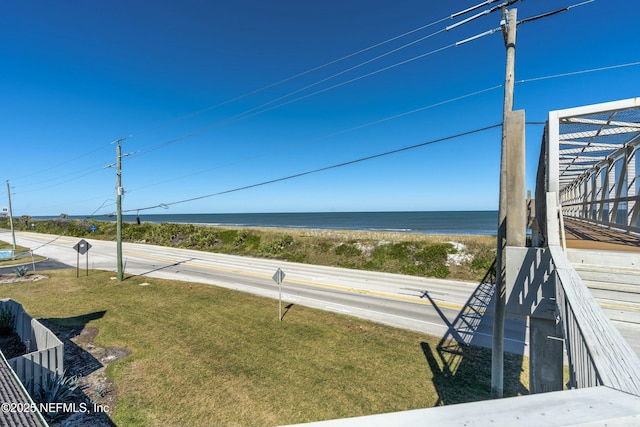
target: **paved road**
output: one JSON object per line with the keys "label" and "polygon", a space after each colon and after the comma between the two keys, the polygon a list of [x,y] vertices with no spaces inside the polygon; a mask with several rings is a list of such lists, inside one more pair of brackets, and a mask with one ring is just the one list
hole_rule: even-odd
{"label": "paved road", "polygon": [[[414,330],[441,337],[455,337],[470,344],[491,347],[492,317],[489,304],[493,291],[490,286],[458,281],[421,278],[401,275],[345,269],[227,255],[141,244],[123,243],[123,258],[126,274],[190,281],[215,285],[278,299],[278,285],[271,279],[278,267],[286,273],[282,288],[283,302],[297,304],[351,315],[398,327]],[[73,247],[80,239],[61,236],[16,232],[17,245],[31,248],[38,254],[68,265],[75,268],[77,255]],[[89,252],[89,268],[116,271],[115,242],[86,239],[93,246]],[[508,322],[505,331],[505,347],[507,351],[519,354],[528,354],[526,321],[514,319]],[[0,229],[0,240],[10,241],[10,233]],[[85,258],[80,256],[81,269],[85,267]]]}

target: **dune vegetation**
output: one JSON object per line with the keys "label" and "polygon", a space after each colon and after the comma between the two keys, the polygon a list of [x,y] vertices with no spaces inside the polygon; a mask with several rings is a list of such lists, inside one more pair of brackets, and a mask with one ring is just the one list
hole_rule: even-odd
{"label": "dune vegetation", "polygon": [[[124,241],[207,251],[244,256],[280,259],[287,261],[412,275],[473,281],[481,280],[489,269],[495,257],[495,237],[472,235],[433,235],[406,233],[341,230],[217,227],[202,225],[167,223],[124,223],[122,233]],[[115,240],[116,232],[115,222],[67,219],[36,220],[27,217],[14,222],[17,230],[109,240]],[[0,219],[0,228],[8,228],[8,219]]]}

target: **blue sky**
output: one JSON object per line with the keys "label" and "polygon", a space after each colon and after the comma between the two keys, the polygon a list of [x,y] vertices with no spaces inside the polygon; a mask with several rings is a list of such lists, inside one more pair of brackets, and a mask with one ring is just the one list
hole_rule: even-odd
{"label": "blue sky", "polygon": [[[104,167],[115,162],[115,140],[123,136],[122,152],[131,155],[123,159],[124,210],[135,210],[233,190],[501,123],[505,53],[501,32],[453,48],[454,43],[499,26],[500,12],[447,31],[442,29],[478,12],[451,19],[444,19],[482,1],[350,0],[315,2],[296,0],[77,1],[5,0],[0,7],[0,52],[4,61],[0,71],[0,139],[2,143],[1,179],[10,181],[14,215],[103,214],[115,212],[115,170]],[[493,129],[344,167],[258,187],[171,205],[168,212],[158,208],[141,212],[170,213],[438,210],[497,210],[500,148],[500,128]],[[598,0],[569,11],[517,27],[516,81],[639,62],[640,4],[634,0]],[[547,111],[640,96],[640,65],[517,84],[515,91],[515,109],[525,109],[527,122],[544,122]],[[516,3],[519,20],[575,4],[578,0],[537,0]],[[527,187],[532,190],[543,126],[527,125]],[[406,36],[338,61],[333,61],[409,32]],[[6,190],[0,191],[0,206],[7,206]]]}

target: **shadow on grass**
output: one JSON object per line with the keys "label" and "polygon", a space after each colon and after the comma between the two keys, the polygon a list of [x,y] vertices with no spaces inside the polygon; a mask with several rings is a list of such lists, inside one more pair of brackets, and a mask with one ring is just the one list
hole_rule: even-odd
{"label": "shadow on grass", "polygon": [[[136,275],[139,276],[144,276],[159,271],[172,268],[172,267],[176,267],[191,261],[195,260],[197,258],[190,258],[185,260],[184,260],[173,263],[166,265],[156,267],[154,264],[155,269],[150,270]],[[125,272],[126,270],[126,264],[125,266]],[[129,278],[128,276],[125,280]],[[131,276],[129,277],[133,277],[135,276]]]}
{"label": "shadow on grass", "polygon": [[285,306],[285,310],[283,314],[282,315],[281,320],[284,320],[284,318],[289,311],[289,310],[295,306],[293,305],[295,304],[291,303]]}
{"label": "shadow on grass", "polygon": [[[42,324],[56,334],[64,345],[64,361],[65,377],[78,376],[80,385],[76,390],[76,408],[83,404],[85,408],[89,408],[87,413],[77,412],[63,415],[50,425],[74,426],[87,425],[99,427],[115,427],[107,413],[94,411],[95,404],[102,408],[115,404],[115,392],[106,399],[101,399],[95,395],[96,391],[95,378],[102,378],[103,374],[98,376],[96,372],[103,368],[104,364],[85,348],[104,350],[93,345],[93,341],[97,335],[99,329],[86,326],[91,321],[101,319],[107,311],[99,311],[79,316],[64,318],[54,318],[38,319]],[[110,390],[104,387],[100,393],[105,397]],[[99,351],[95,354],[104,354]]]}
{"label": "shadow on grass", "polygon": [[[494,303],[495,283],[495,262],[452,323],[450,322],[426,290],[422,296],[428,299],[449,329],[435,348],[425,342],[421,342],[421,348],[433,374],[433,383],[439,396],[436,406],[491,399],[491,349],[477,345],[481,342],[486,345],[486,334],[477,334],[479,328],[492,330],[493,317],[490,309]],[[528,389],[520,380],[523,362],[525,322],[517,321],[515,333],[522,340],[515,339],[510,342],[510,352],[504,355],[504,397],[528,394]]]}

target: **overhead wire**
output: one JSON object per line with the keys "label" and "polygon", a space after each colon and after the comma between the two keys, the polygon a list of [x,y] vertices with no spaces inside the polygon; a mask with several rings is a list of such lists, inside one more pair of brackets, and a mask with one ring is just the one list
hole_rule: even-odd
{"label": "overhead wire", "polygon": [[139,151],[136,156],[137,157],[186,139],[203,134],[217,128],[242,120],[256,116],[303,100],[371,76],[434,54],[455,46],[455,44],[451,44],[423,54],[418,55],[408,59],[342,82],[333,85],[316,91],[275,105],[261,110],[256,111],[255,108],[261,108],[262,106],[256,107],[221,121],[187,134],[172,139],[143,150]]}
{"label": "overhead wire", "polygon": [[[500,1],[507,3],[505,0],[486,0],[486,1],[466,9],[449,15],[385,40],[317,66],[272,83],[266,85],[260,88],[232,98],[217,104],[162,123],[152,127],[145,131],[137,132],[131,136],[133,136],[159,128],[167,124],[177,122],[210,111],[264,91],[328,67],[389,43],[395,41],[443,22],[447,20],[456,18],[467,13],[490,4]],[[399,50],[430,37],[443,31],[438,31],[401,47],[395,50]],[[510,3],[516,2],[521,0],[511,0]]]}
{"label": "overhead wire", "polygon": [[[60,176],[56,179],[63,179],[63,178],[72,176],[74,177],[58,182],[52,183],[49,181],[46,185],[32,189],[22,190],[21,189],[20,194],[23,194],[35,192],[55,187],[66,183],[71,182],[99,172],[105,168],[101,166],[105,163],[103,163],[84,168],[76,171],[65,175]],[[85,171],[89,171],[86,173],[81,173]]]}
{"label": "overhead wire", "polygon": [[449,17],[453,18],[473,11],[483,7],[501,0],[487,0],[483,2],[475,5],[466,9],[453,14]]}
{"label": "overhead wire", "polygon": [[[286,147],[304,145],[323,140],[343,134],[402,117],[439,106],[457,101],[498,89],[504,86],[503,83],[493,86],[425,106],[379,119],[319,137],[301,144],[293,144]],[[610,70],[620,68],[640,65],[640,61],[629,63],[600,67],[590,69],[524,79],[518,80],[514,84],[521,84],[576,75]],[[138,190],[164,184],[213,170],[237,164],[238,162],[233,162],[203,170],[188,175],[133,189],[132,191]],[[253,156],[240,161],[251,160],[281,151],[282,150],[276,150],[257,156]],[[526,124],[543,124],[546,122],[530,122]]]}
{"label": "overhead wire", "polygon": [[111,144],[103,144],[90,151],[59,163],[53,166],[33,171],[31,169],[27,175],[20,176],[12,178],[15,180],[18,180],[25,177],[31,177],[60,167],[71,163],[88,156],[92,154],[109,146]]}
{"label": "overhead wire", "polygon": [[503,83],[493,86],[441,101],[407,111],[395,114],[359,125],[344,129],[300,143],[290,144],[279,149],[252,156],[236,161],[220,165],[179,177],[136,188],[129,190],[131,192],[146,188],[164,184],[197,175],[214,170],[235,165],[239,163],[275,154],[284,150],[296,147],[300,147],[331,138],[354,131],[396,119],[437,107],[489,92],[504,87]]}
{"label": "overhead wire", "polygon": [[[433,104],[390,116],[350,128],[339,131],[313,140],[313,142],[325,139],[355,130],[363,128],[380,123],[391,120],[445,104],[453,102],[473,96],[491,91],[503,87],[503,84],[493,86]],[[620,68],[640,65],[640,61],[602,67],[590,69],[531,78],[519,80],[514,83],[520,84],[570,76],[581,74],[604,71]],[[546,122],[530,122],[526,124],[535,125],[543,124]],[[235,164],[238,162],[234,162],[229,164],[219,166],[218,168]],[[206,172],[212,169],[208,169],[195,174]],[[152,209],[150,208],[144,208],[139,210]],[[162,182],[164,183],[173,181],[172,180]],[[166,206],[171,204],[162,204]],[[253,188],[251,185],[249,188]]]}
{"label": "overhead wire", "polygon": [[640,61],[636,61],[636,62],[607,66],[589,69],[563,73],[545,76],[531,78],[519,80],[515,81],[515,84],[519,84],[538,81],[571,76],[590,73],[615,69],[640,65]]}
{"label": "overhead wire", "polygon": [[[129,135],[130,138],[156,129],[170,123],[174,123],[201,114],[261,92],[268,89],[296,79],[366,52],[394,41],[405,37],[466,13],[474,8],[469,8],[434,21],[354,52],[286,78],[212,106],[160,124],[142,131]],[[443,30],[423,37],[371,59],[316,82],[303,88],[289,93],[267,103],[248,110],[250,112],[264,107],[329,80],[396,52],[438,34]],[[142,154],[179,141],[195,136],[239,119],[235,116],[222,122],[211,126],[165,142],[140,152]],[[94,153],[105,146],[100,147],[51,167],[28,174],[31,176],[58,168]],[[73,179],[66,181],[29,191],[36,191],[49,188],[71,181]],[[480,7],[499,0],[490,0],[476,7]],[[87,175],[82,175],[77,179]]]}
{"label": "overhead wire", "polygon": [[[249,110],[253,114],[242,113],[241,118],[246,118],[269,111],[273,109],[278,108],[327,91],[376,74],[436,53],[454,46],[458,46],[461,42],[445,46],[423,54],[415,56],[406,60],[397,63],[374,71],[366,74],[315,92],[297,98],[263,110],[257,111],[256,110],[269,105],[286,98],[292,95],[303,91],[338,76],[346,73],[378,59],[389,55],[395,52],[441,32],[437,32],[414,41],[402,47],[398,48],[355,66],[342,71],[331,76],[323,79],[313,84],[289,93],[267,103]],[[216,195],[225,194],[232,192],[255,187],[294,178],[343,166],[391,154],[413,148],[440,141],[433,141],[426,143],[420,144],[413,146],[360,159],[310,171],[301,173],[278,179],[239,188],[209,195],[166,204],[157,205],[152,208],[168,206],[179,203],[184,203],[186,202]],[[640,64],[638,63],[633,63],[616,66],[606,67],[580,72],[567,73],[560,75],[541,77],[535,80],[540,80],[549,78],[560,77],[587,72],[598,71]],[[585,4],[592,2],[596,0],[590,0],[555,11],[520,21],[519,23],[528,22],[558,13]],[[170,142],[175,142],[211,129],[211,127],[210,126]],[[330,63],[324,65],[284,80],[282,82],[288,81],[300,76],[322,68]],[[464,42],[489,34],[487,32],[466,40]],[[517,81],[516,83],[522,83],[528,81],[535,81],[533,79]],[[371,124],[392,119],[392,117],[373,122]],[[126,212],[137,211],[150,208],[144,208],[126,211]],[[238,115],[225,121],[239,119]],[[248,96],[253,93],[257,93],[257,91],[240,96],[242,97]],[[495,87],[486,89],[491,90],[503,86],[500,85]],[[278,82],[264,88],[272,87],[281,82]],[[367,124],[353,128],[356,129],[369,125]],[[201,111],[207,111],[216,107],[215,106]],[[349,57],[353,56],[360,52],[346,56]],[[426,109],[432,107],[424,107],[418,110]],[[411,112],[407,112],[400,115],[411,114]],[[359,52],[374,48],[370,47]],[[334,63],[340,61],[338,60],[331,62]],[[402,37],[398,35],[395,39]],[[468,22],[471,18],[464,21]],[[438,21],[436,22],[441,22],[445,19]],[[419,31],[417,29],[411,32]],[[350,131],[346,129],[344,132]],[[510,2],[515,4],[515,1]],[[378,45],[384,44],[384,42]],[[425,28],[426,26],[420,27]]]}
{"label": "overhead wire", "polygon": [[585,5],[593,2],[596,0],[589,0],[568,6],[552,11],[541,14],[528,18],[526,18],[517,22],[518,25],[524,24],[530,22],[540,19],[555,15],[559,13],[567,11],[573,8]]}
{"label": "overhead wire", "polygon": [[[292,104],[346,85],[414,61],[424,58],[452,47],[456,47],[471,40],[467,39],[461,42],[453,43],[413,57],[362,75],[307,94],[269,107],[270,105],[340,76],[354,70],[439,34],[448,31],[448,27],[429,34],[372,58],[333,74],[303,87],[287,93],[269,101],[203,128],[175,138],[168,140],[146,149],[140,150],[139,156],[158,149],[210,131],[217,128]],[[503,1],[502,5],[490,9],[487,13],[492,13],[504,6],[511,5],[521,0]],[[430,26],[466,12],[462,11],[428,25]],[[496,30],[473,37],[476,39],[486,35],[493,34]],[[456,27],[471,21],[464,20],[468,22],[457,23]],[[499,0],[492,0],[487,3],[494,2]],[[325,68],[321,66],[315,69]],[[363,52],[370,49],[358,51]],[[335,63],[340,60],[331,62]]]}
{"label": "overhead wire", "polygon": [[[389,43],[395,41],[443,22],[450,18],[454,15],[445,17],[390,38],[367,47],[314,67],[278,81],[268,84],[262,87],[224,101],[214,105],[162,123],[132,135],[133,136],[152,131],[166,125],[178,122],[221,107],[243,99],[288,82],[328,67]],[[500,0],[491,0],[495,2]]]}
{"label": "overhead wire", "polygon": [[328,166],[311,170],[253,184],[222,191],[205,195],[147,207],[125,210],[122,211],[123,213],[155,209],[162,207],[169,207],[175,205],[199,200],[254,188],[322,172],[347,166],[395,154],[454,139],[485,131],[502,126],[502,123],[492,125],[444,137],[435,139],[417,144],[372,155]]}

